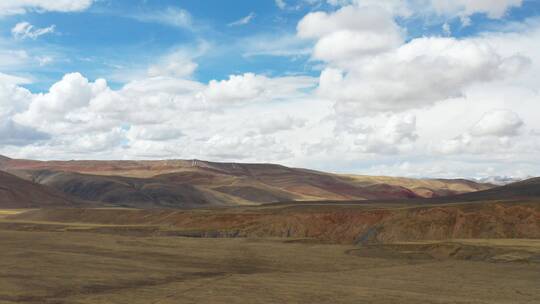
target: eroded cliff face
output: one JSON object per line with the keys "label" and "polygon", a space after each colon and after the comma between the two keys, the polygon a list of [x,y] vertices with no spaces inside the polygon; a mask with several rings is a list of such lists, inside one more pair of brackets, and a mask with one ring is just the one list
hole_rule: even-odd
{"label": "eroded cliff face", "polygon": [[540,210],[538,206],[491,204],[472,209],[470,205],[414,209],[401,213],[397,213],[381,222],[379,232],[370,240],[385,243],[397,241],[422,240],[437,240],[467,238],[540,238]]}
{"label": "eroded cliff face", "polygon": [[311,238],[326,242],[352,244],[389,243],[406,241],[481,238],[540,238],[540,203],[513,204],[501,203],[471,204],[425,207],[391,208],[332,208],[306,207],[289,209],[285,208],[258,208],[235,210],[194,210],[186,211],[164,210],[96,209],[64,209],[32,211],[16,216],[20,219],[47,221],[93,223],[115,225],[151,225],[157,227],[152,233],[161,233],[163,227],[170,233],[172,229],[178,235],[205,237],[262,237]]}

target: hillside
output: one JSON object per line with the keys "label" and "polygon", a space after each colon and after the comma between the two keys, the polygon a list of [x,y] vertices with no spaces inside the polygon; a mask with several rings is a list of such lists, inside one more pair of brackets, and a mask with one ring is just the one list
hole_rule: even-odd
{"label": "hillside", "polygon": [[176,183],[160,179],[136,178],[117,176],[105,176],[84,174],[69,172],[35,171],[31,174],[33,181],[72,196],[89,201],[102,202],[117,206],[126,207],[151,208],[190,208],[205,207],[228,206],[234,205],[240,202],[221,193],[202,189],[186,183]]}
{"label": "hillside", "polygon": [[474,202],[501,201],[501,202],[512,201],[516,202],[527,201],[536,201],[540,200],[540,178],[537,177],[506,185],[492,188],[490,189],[467,193],[435,198],[431,200],[425,200],[424,203],[451,203]]}
{"label": "hillside", "polygon": [[4,208],[8,209],[15,208],[27,208],[71,206],[75,206],[76,202],[72,199],[59,192],[48,188],[42,185],[27,181],[7,173],[0,171],[0,208]]}
{"label": "hillside", "polygon": [[404,187],[411,190],[420,197],[429,198],[453,195],[491,189],[493,185],[485,183],[480,183],[464,179],[421,179],[398,177],[375,176],[353,175],[343,175],[358,183],[368,185],[385,184]]}
{"label": "hillside", "polygon": [[1,158],[0,169],[32,181],[49,186],[70,195],[86,200],[95,200],[116,205],[138,207],[178,207],[185,208],[212,206],[222,206],[297,201],[408,199],[452,195],[487,189],[493,186],[465,180],[441,180],[341,175],[271,164],[220,163],[196,160],[128,161],[42,161]]}

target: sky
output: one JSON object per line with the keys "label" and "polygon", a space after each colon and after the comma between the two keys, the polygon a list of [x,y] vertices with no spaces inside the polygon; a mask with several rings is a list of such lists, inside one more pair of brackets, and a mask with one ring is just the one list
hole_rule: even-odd
{"label": "sky", "polygon": [[229,162],[268,162],[342,173],[420,177],[479,178],[494,176],[524,177],[540,175],[540,0],[175,0],[4,0],[0,2],[0,154],[15,158],[49,159],[198,159]]}

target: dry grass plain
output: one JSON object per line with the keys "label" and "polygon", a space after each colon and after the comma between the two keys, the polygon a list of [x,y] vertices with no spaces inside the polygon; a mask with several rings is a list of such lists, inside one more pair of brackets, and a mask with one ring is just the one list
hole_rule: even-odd
{"label": "dry grass plain", "polygon": [[137,304],[162,303],[459,303],[540,303],[540,240],[455,240],[451,242],[413,242],[394,244],[362,246],[326,244],[307,239],[191,238],[173,236],[156,236],[151,233],[132,235],[115,233],[115,229],[97,229],[100,225],[53,223],[14,222],[4,218],[0,223],[0,303],[71,303],[122,303]]}

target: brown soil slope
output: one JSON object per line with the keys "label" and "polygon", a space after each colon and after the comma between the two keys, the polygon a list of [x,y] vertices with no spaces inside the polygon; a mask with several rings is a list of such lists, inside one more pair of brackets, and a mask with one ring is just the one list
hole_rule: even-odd
{"label": "brown soil slope", "polygon": [[44,186],[31,182],[22,179],[7,173],[0,171],[0,208],[32,208],[41,207],[64,206],[72,206],[76,205],[75,201],[59,192],[50,189]]}
{"label": "brown soil slope", "polygon": [[[402,208],[395,208],[340,205],[333,206],[315,205],[304,205],[213,210],[199,210],[183,211],[161,210],[91,209],[84,210],[64,209],[31,211],[10,217],[17,220],[92,223],[112,225],[149,225],[154,227],[149,232],[157,234],[203,237],[276,237],[311,238],[334,243],[390,243],[402,241],[462,239],[473,238],[540,238],[540,202],[530,202],[521,204],[505,203],[464,204]],[[131,232],[141,229],[140,233],[144,233],[145,227],[131,227]]]}
{"label": "brown soil slope", "polygon": [[36,171],[31,173],[33,181],[57,190],[69,195],[85,200],[103,202],[114,206],[148,208],[186,208],[209,207],[236,205],[237,201],[218,192],[207,191],[185,183],[176,183],[156,178],[148,179],[113,176],[106,176],[83,174],[67,172]]}

